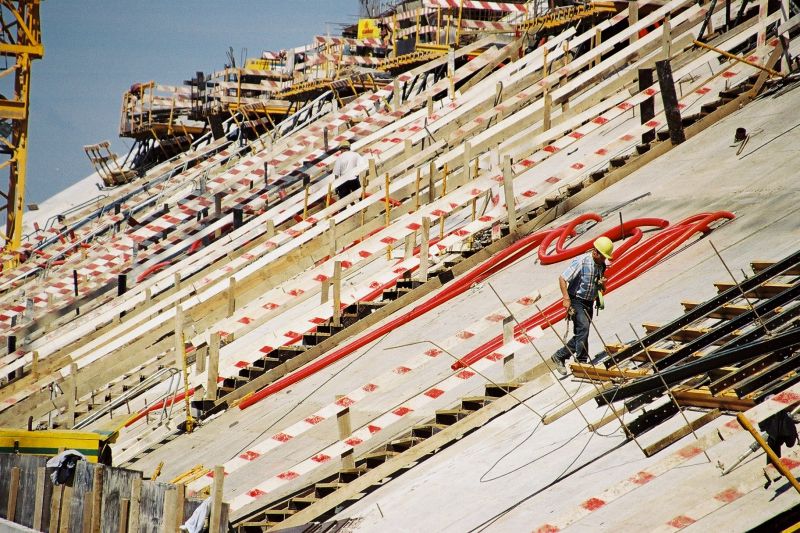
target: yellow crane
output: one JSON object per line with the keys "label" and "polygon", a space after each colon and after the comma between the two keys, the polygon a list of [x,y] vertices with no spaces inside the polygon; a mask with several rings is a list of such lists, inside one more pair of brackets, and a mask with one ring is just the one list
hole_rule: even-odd
{"label": "yellow crane", "polygon": [[9,91],[0,90],[0,153],[9,157],[0,163],[0,170],[7,170],[9,174],[7,193],[0,190],[0,212],[6,211],[6,229],[2,237],[5,242],[3,262],[8,265],[16,263],[22,239],[22,219],[24,207],[28,137],[28,123],[30,88],[30,74],[32,60],[43,58],[44,50],[41,39],[39,8],[41,0],[0,0],[0,55],[6,59],[5,68],[0,67],[0,79],[14,80],[13,89]]}

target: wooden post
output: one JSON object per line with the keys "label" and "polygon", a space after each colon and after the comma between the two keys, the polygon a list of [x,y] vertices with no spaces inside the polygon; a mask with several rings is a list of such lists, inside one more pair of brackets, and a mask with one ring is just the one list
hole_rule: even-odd
{"label": "wooden post", "polygon": [[267,239],[269,239],[275,236],[276,230],[275,232],[275,227],[274,220],[270,219],[267,219],[266,224],[266,235]]}
{"label": "wooden post", "polygon": [[130,504],[130,500],[123,497],[120,501],[119,524],[119,533],[128,533],[128,525]]}
{"label": "wooden post", "polygon": [[505,200],[507,209],[509,229],[509,233],[515,233],[517,229],[516,210],[515,200],[513,188],[513,177],[511,159],[509,155],[505,155],[503,161],[503,183]]}
{"label": "wooden post", "polygon": [[214,195],[214,214],[215,218],[220,219],[222,212],[222,198],[224,197],[224,193],[219,192]]}
{"label": "wooden post", "polygon": [[[339,439],[342,441],[346,440],[352,433],[351,421],[349,407],[345,407],[343,410],[337,413],[337,422],[339,435]],[[353,449],[351,449],[341,455],[343,469],[351,469],[355,468],[355,463]],[[343,395],[337,395],[336,400],[342,399]]]}
{"label": "wooden post", "polygon": [[419,278],[423,283],[427,281],[427,277],[429,264],[429,247],[430,225],[430,220],[427,216],[422,218],[421,239],[421,243],[419,255],[419,263],[418,272]]}
{"label": "wooden post", "polygon": [[545,132],[551,129],[552,122],[551,119],[552,101],[552,97],[549,88],[545,88],[544,93],[544,101],[543,116],[542,131]]}
{"label": "wooden post", "polygon": [[218,385],[218,380],[220,347],[220,336],[218,332],[213,332],[210,338],[208,367],[206,391],[207,391],[207,395],[206,399],[211,400],[216,400]]}
{"label": "wooden post", "polygon": [[140,503],[141,497],[142,479],[138,477],[133,479],[131,490],[131,494],[129,510],[128,531],[135,533],[139,532]]}
{"label": "wooden post", "polygon": [[6,518],[11,522],[15,522],[17,500],[20,480],[20,471],[19,467],[13,467],[11,470],[8,493]]}
{"label": "wooden post", "polygon": [[209,527],[209,533],[220,533],[221,529],[220,526],[222,507],[222,502],[224,479],[224,466],[214,466],[214,472],[213,483],[211,493],[212,500]]}
{"label": "wooden post", "polygon": [[77,374],[78,368],[76,363],[70,363],[70,374],[68,380],[66,393],[67,395],[67,405],[66,428],[70,429],[74,426],[77,395]]}
{"label": "wooden post", "polygon": [[[645,124],[655,117],[654,97],[651,96],[643,101],[640,105],[641,124]],[[640,68],[638,72],[638,87],[640,92],[652,86],[654,82],[653,73],[653,69],[649,68]],[[655,140],[655,131],[651,130],[642,134],[642,144],[647,144]]]}
{"label": "wooden post", "polygon": [[495,98],[495,105],[499,105],[502,101],[502,95],[503,85],[500,81],[496,83]]}
{"label": "wooden post", "polygon": [[103,486],[103,481],[104,467],[99,464],[95,466],[92,492],[93,491],[92,506],[92,510],[91,533],[100,533],[101,529],[102,514]]}
{"label": "wooden post", "polygon": [[429,165],[428,188],[428,203],[431,203],[435,201],[435,177],[436,169],[435,162],[432,160]]}
{"label": "wooden post", "polygon": [[465,182],[471,180],[471,170],[470,166],[471,156],[471,145],[469,141],[464,141],[464,147],[462,164]]}
{"label": "wooden post", "polygon": [[[638,23],[639,19],[638,1],[631,1],[627,3],[629,12],[628,22],[630,28],[637,23]],[[638,40],[638,32],[634,32],[630,35],[629,44],[632,45]]]}
{"label": "wooden post", "polygon": [[44,493],[46,477],[46,467],[38,467],[37,470],[34,507],[33,525],[33,529],[41,532],[42,526],[42,520],[44,501]]}
{"label": "wooden post", "polygon": [[421,168],[417,166],[416,173],[415,187],[414,202],[414,211],[418,211],[420,204],[420,199],[419,195],[420,191],[421,173]]}
{"label": "wooden post", "polygon": [[337,251],[336,240],[336,224],[335,220],[332,216],[329,220],[329,228],[328,232],[329,240],[329,255],[331,258],[335,256]]}
{"label": "wooden post", "polygon": [[433,113],[433,100],[431,96],[427,96],[426,102],[427,116],[430,117]]}
{"label": "wooden post", "polygon": [[183,328],[184,316],[182,306],[176,306],[174,338],[175,358],[175,368],[182,369],[185,363],[184,360],[184,339]]}
{"label": "wooden post", "polygon": [[229,284],[227,292],[227,317],[230,317],[234,314],[236,305],[235,297],[236,285],[236,279],[232,275],[229,279]]}
{"label": "wooden post", "polygon": [[678,100],[673,79],[670,63],[668,60],[656,61],[656,68],[658,75],[660,88],[671,141],[673,145],[677,145],[685,141],[685,134],[682,123],[680,112],[678,108]]}
{"label": "wooden post", "polygon": [[443,167],[442,176],[442,186],[441,197],[445,196],[447,192],[447,179],[449,171],[447,163],[444,163]]}
{"label": "wooden post", "polygon": [[404,260],[409,260],[413,255],[413,250],[415,245],[416,239],[416,232],[413,232],[405,236],[404,251]]}
{"label": "wooden post", "polygon": [[[514,338],[514,334],[513,334],[515,322],[510,315],[503,320],[503,344],[506,345],[510,343]],[[514,353],[512,352],[505,356],[503,360],[504,377],[506,381],[511,381],[514,377]]]}
{"label": "wooden post", "polygon": [[374,158],[370,158],[368,161],[368,179],[364,180],[365,184],[377,178],[377,167]]}
{"label": "wooden post", "polygon": [[323,139],[324,151],[327,152],[329,151],[329,147],[328,134],[327,126],[323,129]]}
{"label": "wooden post", "polygon": [[405,157],[409,157],[412,155],[413,151],[413,143],[411,139],[407,138],[404,141],[404,155]]}
{"label": "wooden post", "polygon": [[[599,47],[602,42],[602,34],[600,28],[595,28],[594,45],[595,48]],[[598,54],[593,61],[592,66],[596,66],[600,63],[601,59],[601,54]]]}
{"label": "wooden post", "polygon": [[85,503],[93,500],[93,491],[89,490],[84,493],[84,504],[83,508],[82,517],[82,533],[91,533],[92,515],[92,506]]}
{"label": "wooden post", "polygon": [[330,278],[326,278],[321,281],[320,302],[321,304],[325,304],[329,299],[330,287],[331,283]]}
{"label": "wooden post", "polygon": [[393,79],[393,111],[396,111],[401,105],[402,98],[400,88],[400,84],[398,79]]}
{"label": "wooden post", "polygon": [[204,346],[196,350],[195,367],[195,375],[203,374],[206,370],[206,365],[208,354],[208,347]]}
{"label": "wooden post", "polygon": [[341,326],[341,278],[342,270],[341,261],[334,261],[334,269],[332,281],[333,289],[333,325],[337,327]]}
{"label": "wooden post", "polygon": [[35,349],[32,353],[32,365],[31,369],[32,379],[35,381],[39,379],[39,353]]}
{"label": "wooden post", "polygon": [[662,27],[662,59],[667,60],[671,59],[671,45],[672,41],[671,28],[670,17],[668,13],[664,19]]}
{"label": "wooden post", "polygon": [[173,278],[174,289],[177,291],[181,288],[181,277],[179,272],[175,272]]}
{"label": "wooden post", "polygon": [[309,200],[310,189],[308,185],[304,189],[304,195],[303,212],[302,219],[304,220],[308,218],[308,214]]}

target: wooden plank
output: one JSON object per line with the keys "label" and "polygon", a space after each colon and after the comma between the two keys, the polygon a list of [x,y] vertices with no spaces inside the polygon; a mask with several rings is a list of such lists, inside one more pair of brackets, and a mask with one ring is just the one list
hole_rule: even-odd
{"label": "wooden plank", "polygon": [[224,468],[218,465],[214,467],[214,473],[213,484],[211,494],[212,501],[211,508],[209,526],[209,533],[220,533],[221,529],[222,507],[222,502],[224,478]]}
{"label": "wooden plank", "polygon": [[45,491],[46,471],[46,467],[38,467],[36,475],[35,498],[35,502],[32,529],[41,530]]}
{"label": "wooden plank", "polygon": [[49,520],[49,533],[56,533],[58,532],[62,498],[64,494],[64,485],[60,485],[54,490],[51,502]]}
{"label": "wooden plank", "polygon": [[134,480],[131,489],[131,495],[129,508],[128,531],[135,533],[139,532],[139,524],[142,483],[143,481],[140,477]]}
{"label": "wooden plank", "polygon": [[19,488],[20,474],[20,467],[15,467],[11,469],[8,493],[8,501],[6,509],[6,518],[14,523],[15,519],[17,506],[17,500]]}
{"label": "wooden plank", "polygon": [[516,407],[519,401],[525,401],[540,392],[546,386],[553,383],[553,378],[544,364],[535,367],[541,372],[548,373],[522,386],[514,391],[515,398],[508,395],[502,397],[461,419],[449,427],[403,452],[391,458],[382,464],[360,476],[346,486],[330,494],[304,509],[299,511],[281,523],[281,528],[288,528],[308,523],[358,494],[365,491],[385,478],[389,477],[423,457],[443,447],[512,408]]}
{"label": "wooden plank", "polygon": [[92,506],[87,503],[93,501],[93,491],[90,490],[84,493],[84,505],[82,506],[81,519],[82,526],[81,529],[77,529],[73,528],[73,531],[81,531],[84,533],[90,533],[91,529],[92,515]]}
{"label": "wooden plank", "polygon": [[118,531],[120,533],[127,533],[128,531],[129,510],[130,506],[130,500],[125,498],[120,500],[119,518]]}
{"label": "wooden plank", "polygon": [[[102,516],[101,527],[102,531],[112,531],[119,526],[122,520],[121,514],[121,500],[130,500],[132,487],[135,481],[142,478],[142,473],[138,471],[115,468],[106,468],[103,476],[102,491],[103,506],[101,512]],[[125,520],[127,523],[127,516]]]}
{"label": "wooden plank", "polygon": [[86,502],[87,505],[91,505],[92,509],[92,520],[90,529],[91,533],[100,533],[101,529],[103,501],[103,485],[104,467],[101,465],[96,465],[94,470],[93,489],[93,497],[91,502]]}
{"label": "wooden plank", "polygon": [[206,399],[212,400],[216,400],[218,389],[219,366],[220,346],[221,339],[219,333],[215,331],[211,335],[210,339],[208,365],[208,369],[206,389]]}
{"label": "wooden plank", "polygon": [[722,411],[715,409],[694,420],[688,425],[686,425],[668,435],[654,443],[644,448],[644,452],[647,457],[650,457],[686,436],[697,430],[720,416]]}
{"label": "wooden plank", "polygon": [[93,496],[94,473],[98,465],[84,461],[78,461],[76,465],[72,481],[73,495],[71,509],[70,530],[75,531],[91,531],[91,516],[86,520],[87,513],[86,508],[91,515]]}
{"label": "wooden plank", "polygon": [[603,381],[608,381],[614,379],[634,379],[650,375],[648,371],[644,370],[624,369],[607,369],[602,365],[598,366],[582,363],[571,363],[570,367],[574,377],[584,379]]}
{"label": "wooden plank", "polygon": [[180,526],[184,523],[186,516],[185,518],[184,512],[186,495],[185,494],[186,484],[180,483],[176,485],[176,512],[174,528],[177,531]]}
{"label": "wooden plank", "polygon": [[175,524],[177,517],[177,492],[174,487],[170,487],[165,491],[163,501],[163,514],[162,521],[163,531],[166,533],[171,533],[176,531]]}
{"label": "wooden plank", "polygon": [[62,496],[59,524],[58,532],[62,533],[68,533],[70,530],[70,520],[73,497],[73,487],[66,485]]}
{"label": "wooden plank", "polygon": [[656,61],[656,69],[658,73],[659,85],[661,91],[663,104],[667,121],[671,141],[673,145],[680,144],[686,140],[678,104],[678,99],[672,74],[672,69],[669,60]]}
{"label": "wooden plank", "polygon": [[746,399],[740,399],[734,396],[723,395],[715,396],[706,391],[693,389],[691,390],[683,390],[673,391],[673,395],[681,407],[695,407],[715,409],[720,409],[730,411],[744,412],[753,407],[756,403],[752,400]]}
{"label": "wooden plank", "polygon": [[567,403],[562,407],[556,411],[544,417],[543,422],[545,424],[549,424],[557,420],[582,405],[595,398],[598,393],[611,388],[612,384],[609,382],[604,382],[597,385],[597,388]]}

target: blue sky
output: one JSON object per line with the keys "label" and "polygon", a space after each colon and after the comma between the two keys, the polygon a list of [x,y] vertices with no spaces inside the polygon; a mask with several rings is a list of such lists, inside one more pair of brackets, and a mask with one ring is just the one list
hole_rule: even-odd
{"label": "blue sky", "polygon": [[118,124],[122,93],[134,82],[154,80],[166,84],[177,84],[192,77],[197,70],[209,72],[223,67],[229,45],[233,47],[238,61],[244,48],[249,56],[258,56],[262,49],[273,50],[305,44],[316,34],[339,34],[339,23],[354,23],[360,6],[356,0],[49,0],[42,3],[41,12],[45,58],[33,63],[32,72],[27,193],[27,202],[39,202],[90,174],[92,169],[82,146],[109,139],[117,153],[124,154],[132,141],[118,138]]}

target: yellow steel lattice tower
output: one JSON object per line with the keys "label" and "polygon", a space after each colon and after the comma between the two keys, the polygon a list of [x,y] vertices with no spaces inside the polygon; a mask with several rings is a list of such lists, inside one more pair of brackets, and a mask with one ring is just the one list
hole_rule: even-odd
{"label": "yellow steel lattice tower", "polygon": [[9,172],[8,190],[4,193],[0,188],[0,211],[6,211],[6,230],[2,237],[4,241],[4,260],[16,260],[14,253],[20,248],[22,236],[22,217],[24,205],[28,135],[28,119],[30,88],[30,72],[32,60],[43,58],[44,50],[41,39],[39,9],[41,0],[0,0],[0,54],[5,61],[0,64],[0,79],[8,85],[0,85],[0,156],[7,156],[0,163],[0,170]]}

